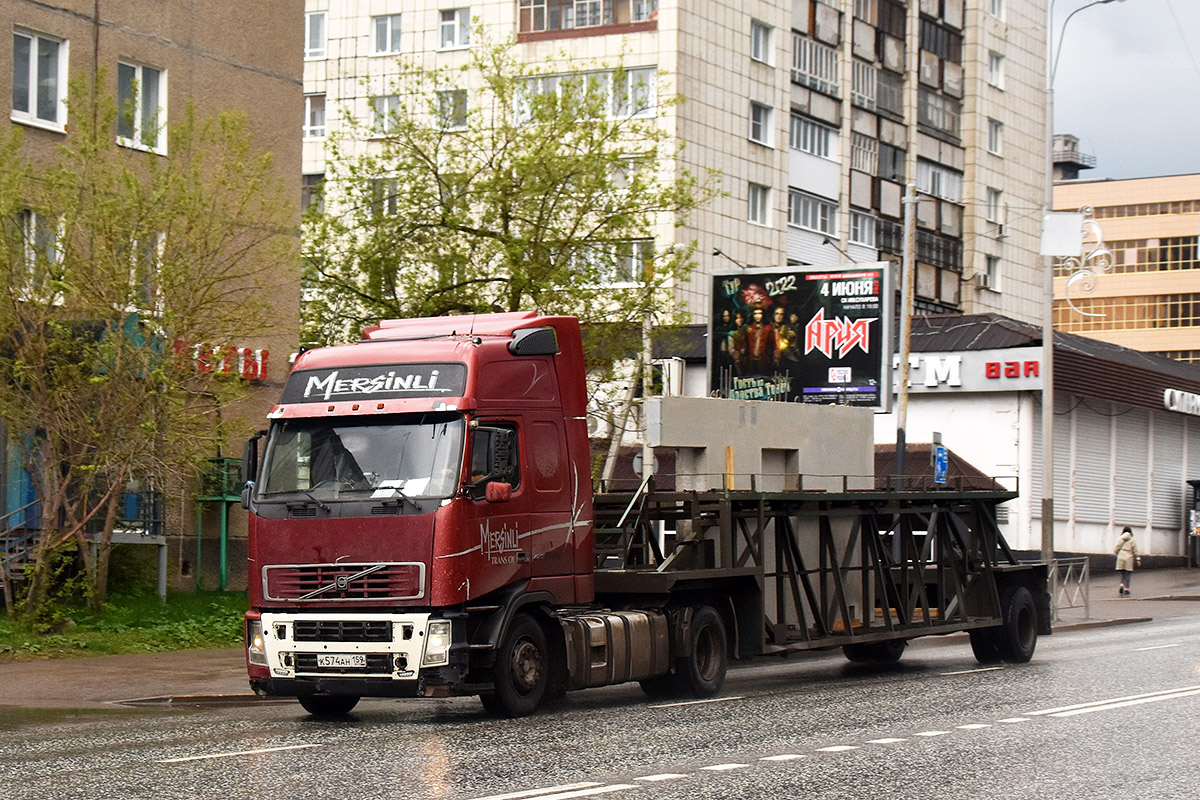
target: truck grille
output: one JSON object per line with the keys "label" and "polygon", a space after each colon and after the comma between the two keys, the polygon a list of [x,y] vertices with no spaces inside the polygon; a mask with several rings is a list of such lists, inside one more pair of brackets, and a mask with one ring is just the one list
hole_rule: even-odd
{"label": "truck grille", "polygon": [[297,620],[294,624],[293,639],[298,642],[389,642],[393,641],[392,622],[385,620]]}
{"label": "truck grille", "polygon": [[283,600],[301,602],[358,601],[384,601],[418,599],[424,595],[424,581],[425,565],[418,563],[343,563],[276,565],[263,567],[263,587],[266,600]]}
{"label": "truck grille", "polygon": [[295,653],[295,668],[297,673],[320,674],[388,674],[392,673],[391,664],[391,655],[387,653],[371,653],[366,655],[366,667],[317,667],[317,653]]}

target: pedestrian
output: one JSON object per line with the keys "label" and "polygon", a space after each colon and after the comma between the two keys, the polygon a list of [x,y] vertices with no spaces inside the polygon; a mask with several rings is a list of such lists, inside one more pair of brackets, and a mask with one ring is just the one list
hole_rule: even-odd
{"label": "pedestrian", "polygon": [[1116,557],[1116,569],[1120,576],[1119,595],[1130,595],[1131,576],[1135,566],[1140,566],[1140,560],[1131,527],[1125,526],[1114,550]]}

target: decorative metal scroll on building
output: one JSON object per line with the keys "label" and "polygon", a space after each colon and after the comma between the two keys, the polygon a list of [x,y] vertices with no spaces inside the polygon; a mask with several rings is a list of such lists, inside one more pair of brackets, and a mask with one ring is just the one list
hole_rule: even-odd
{"label": "decorative metal scroll on building", "polygon": [[1086,252],[1079,256],[1060,257],[1055,270],[1069,273],[1065,287],[1065,299],[1069,306],[1078,314],[1090,317],[1103,317],[1107,314],[1084,311],[1076,306],[1072,298],[1072,289],[1085,293],[1091,293],[1099,276],[1112,270],[1113,264],[1113,254],[1104,243],[1101,227],[1093,217],[1093,210],[1091,206],[1082,206],[1079,211],[1083,216],[1081,235]]}

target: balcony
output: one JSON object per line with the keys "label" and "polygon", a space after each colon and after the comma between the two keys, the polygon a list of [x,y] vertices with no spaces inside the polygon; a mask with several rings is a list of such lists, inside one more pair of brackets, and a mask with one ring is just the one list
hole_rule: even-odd
{"label": "balcony", "polygon": [[837,50],[800,35],[793,34],[793,56],[791,74],[792,83],[810,88],[833,97],[840,97],[840,86],[839,55]]}
{"label": "balcony", "polygon": [[518,0],[518,41],[531,41],[554,38],[565,38],[657,30],[657,0]]}

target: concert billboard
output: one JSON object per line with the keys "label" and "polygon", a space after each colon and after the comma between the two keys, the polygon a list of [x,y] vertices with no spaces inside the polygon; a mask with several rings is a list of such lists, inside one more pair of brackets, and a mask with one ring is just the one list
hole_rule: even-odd
{"label": "concert billboard", "polygon": [[891,394],[891,361],[894,288],[890,261],[833,267],[787,267],[744,270],[714,275],[709,325],[710,390],[719,396],[738,399],[851,405],[887,410]]}

